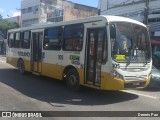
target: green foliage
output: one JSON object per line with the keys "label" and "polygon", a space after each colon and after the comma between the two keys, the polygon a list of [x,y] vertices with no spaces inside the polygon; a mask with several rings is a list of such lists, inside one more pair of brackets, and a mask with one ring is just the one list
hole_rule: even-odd
{"label": "green foliage", "polygon": [[0,13],[0,19],[3,19],[2,15]]}
{"label": "green foliage", "polygon": [[16,23],[12,23],[7,21],[8,20],[4,20],[2,17],[0,20],[0,33],[3,34],[4,38],[8,37],[7,36],[7,31],[10,29],[17,28],[18,27]]}

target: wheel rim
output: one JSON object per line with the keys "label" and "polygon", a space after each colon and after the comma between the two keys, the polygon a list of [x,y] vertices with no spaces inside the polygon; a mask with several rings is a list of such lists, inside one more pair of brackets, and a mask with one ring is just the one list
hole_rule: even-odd
{"label": "wheel rim", "polygon": [[77,79],[75,75],[71,75],[69,78],[69,83],[72,87],[73,86],[77,84]]}
{"label": "wheel rim", "polygon": [[19,64],[19,69],[20,73],[23,73],[24,69],[23,71],[23,64],[21,60]]}

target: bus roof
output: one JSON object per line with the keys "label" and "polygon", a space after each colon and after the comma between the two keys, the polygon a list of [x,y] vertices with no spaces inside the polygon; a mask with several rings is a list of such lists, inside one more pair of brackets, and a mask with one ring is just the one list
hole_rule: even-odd
{"label": "bus roof", "polygon": [[95,16],[84,18],[72,20],[59,22],[53,23],[55,22],[51,23],[52,22],[48,23],[44,23],[35,25],[37,24],[35,24],[27,27],[23,27],[9,30],[8,32],[12,32],[10,31],[14,32],[24,30],[22,31],[33,29],[33,30],[35,29],[48,28],[46,27],[61,26],[71,24],[86,23],[90,22],[105,21],[109,23],[110,22],[119,22],[117,21],[124,22],[129,22],[141,25],[145,27],[145,25],[144,24],[140,22],[129,18],[117,16],[99,15],[101,16]]}
{"label": "bus roof", "polygon": [[117,16],[113,16],[109,15],[108,17],[107,15],[105,16],[106,15],[102,16],[106,18],[108,22],[129,22],[141,25],[145,27],[147,26],[141,22],[140,22],[136,20],[125,17]]}

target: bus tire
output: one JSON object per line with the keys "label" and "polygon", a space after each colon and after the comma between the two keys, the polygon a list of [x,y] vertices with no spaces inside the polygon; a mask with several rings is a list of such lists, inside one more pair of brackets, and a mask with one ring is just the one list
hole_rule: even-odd
{"label": "bus tire", "polygon": [[18,70],[21,75],[24,75],[25,73],[25,68],[23,60],[19,60],[18,63]]}
{"label": "bus tire", "polygon": [[67,73],[66,78],[66,83],[68,88],[72,90],[77,91],[80,89],[80,85],[78,71],[77,73],[76,69],[72,69],[74,68],[70,69]]}

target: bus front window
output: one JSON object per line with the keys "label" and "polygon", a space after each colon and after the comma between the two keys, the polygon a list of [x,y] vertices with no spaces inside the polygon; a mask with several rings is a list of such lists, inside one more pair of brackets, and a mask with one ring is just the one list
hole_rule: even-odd
{"label": "bus front window", "polygon": [[133,62],[145,62],[150,61],[151,57],[151,51],[150,46],[148,33],[146,28],[142,26],[139,25],[122,22],[116,22],[118,23],[113,23],[110,25],[110,29],[114,27],[113,26],[115,27],[115,34],[116,32],[115,38],[111,38],[112,48],[112,57],[115,61],[126,62],[126,61]]}

